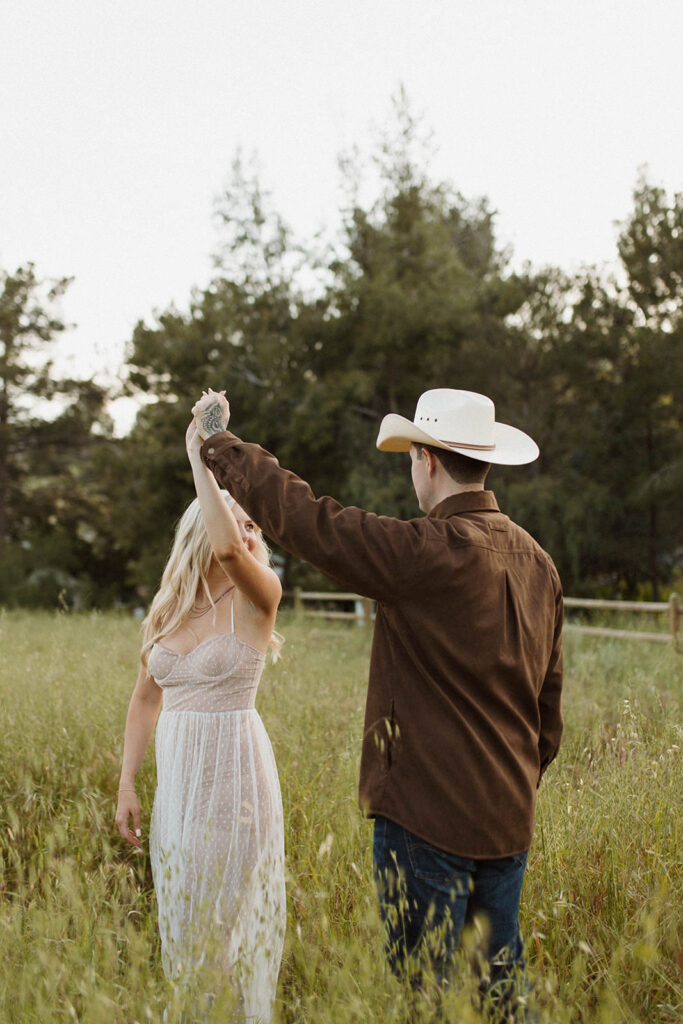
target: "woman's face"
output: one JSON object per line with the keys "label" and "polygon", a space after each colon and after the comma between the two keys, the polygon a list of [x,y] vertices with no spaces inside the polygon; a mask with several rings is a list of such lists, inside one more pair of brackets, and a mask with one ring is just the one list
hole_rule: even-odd
{"label": "woman's face", "polygon": [[253,553],[255,546],[258,533],[258,528],[241,507],[235,502],[231,509],[239,528],[242,539],[250,553]]}

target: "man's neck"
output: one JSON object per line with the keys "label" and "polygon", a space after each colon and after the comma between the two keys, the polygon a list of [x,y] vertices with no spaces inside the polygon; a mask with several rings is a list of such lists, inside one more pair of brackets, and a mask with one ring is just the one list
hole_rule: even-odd
{"label": "man's neck", "polygon": [[447,498],[467,492],[479,492],[485,490],[485,483],[476,483],[460,484],[450,481],[436,489],[432,497],[433,499],[429,508],[423,510],[427,515],[439,504]]}

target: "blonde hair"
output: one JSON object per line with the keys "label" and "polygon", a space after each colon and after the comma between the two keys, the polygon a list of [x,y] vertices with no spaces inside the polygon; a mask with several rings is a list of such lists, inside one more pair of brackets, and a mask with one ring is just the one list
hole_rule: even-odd
{"label": "blonde hair", "polygon": [[[175,632],[186,620],[194,607],[200,589],[215,610],[207,579],[213,555],[213,551],[205,528],[199,502],[196,497],[186,509],[177,525],[173,545],[158,588],[147,615],[142,624],[143,636],[141,655],[142,664],[146,666],[149,653],[153,645],[162,638]],[[261,531],[257,526],[254,535],[255,540],[254,557],[262,564],[268,566],[270,562],[270,553]],[[283,638],[274,630],[269,642],[274,660],[278,657]],[[220,491],[230,509],[236,500],[225,490]]]}

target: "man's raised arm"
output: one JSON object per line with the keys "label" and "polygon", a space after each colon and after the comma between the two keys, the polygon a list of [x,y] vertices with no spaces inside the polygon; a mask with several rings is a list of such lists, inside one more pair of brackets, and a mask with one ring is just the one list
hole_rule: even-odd
{"label": "man's raised arm", "polygon": [[244,442],[226,429],[230,418],[229,404],[223,395],[210,390],[192,409],[200,434],[205,438],[202,448],[202,458],[218,480],[272,540],[295,556],[312,564],[342,587],[379,600],[392,601],[411,581],[405,575],[404,566],[415,565],[415,555],[423,541],[413,523],[376,515],[354,507],[344,507],[330,497],[316,498],[307,483],[292,473],[281,468],[276,458],[257,445]]}

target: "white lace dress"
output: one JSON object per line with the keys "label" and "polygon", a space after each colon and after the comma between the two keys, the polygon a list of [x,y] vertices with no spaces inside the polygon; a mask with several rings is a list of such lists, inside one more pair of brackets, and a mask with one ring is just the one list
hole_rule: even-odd
{"label": "white lace dress", "polygon": [[163,691],[163,708],[156,727],[157,787],[151,820],[150,851],[157,898],[164,970],[168,976],[195,984],[230,986],[238,998],[239,1020],[270,1022],[282,953],[286,919],[282,804],[277,770],[269,738],[253,704],[266,656],[238,639],[234,631],[209,637],[187,654],[178,654],[156,643],[147,662],[151,674]]}

